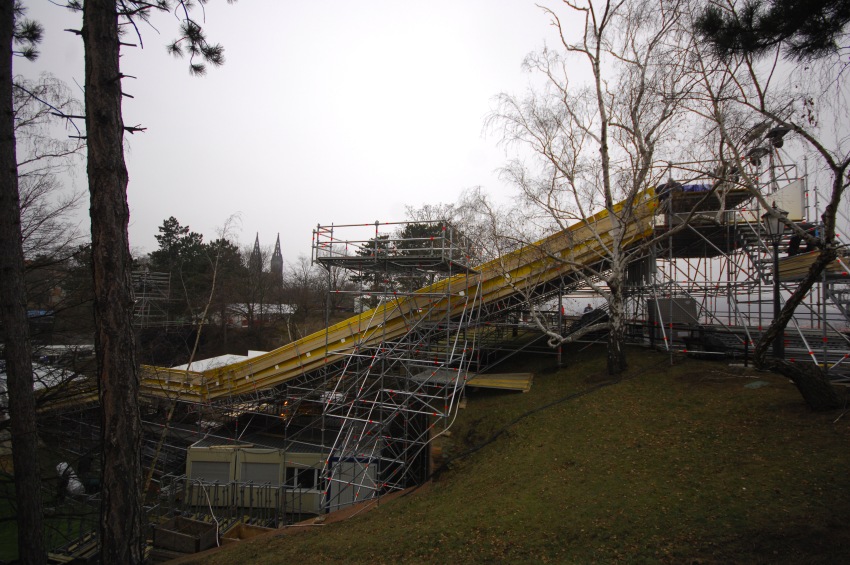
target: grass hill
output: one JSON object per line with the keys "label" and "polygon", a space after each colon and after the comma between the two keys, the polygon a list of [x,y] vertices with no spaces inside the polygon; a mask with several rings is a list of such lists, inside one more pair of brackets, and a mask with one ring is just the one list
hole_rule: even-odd
{"label": "grass hill", "polygon": [[488,562],[541,563],[850,563],[850,414],[809,412],[793,385],[779,376],[734,368],[725,363],[671,357],[641,349],[630,350],[630,370],[619,382],[609,382],[604,373],[604,349],[568,354],[568,367],[553,372],[551,358],[518,360],[508,370],[538,371],[529,394],[469,391],[467,408],[461,411],[446,450],[451,463],[431,483],[413,493],[382,502],[344,521],[290,529],[196,556],[190,563],[251,565],[289,563],[465,563]]}

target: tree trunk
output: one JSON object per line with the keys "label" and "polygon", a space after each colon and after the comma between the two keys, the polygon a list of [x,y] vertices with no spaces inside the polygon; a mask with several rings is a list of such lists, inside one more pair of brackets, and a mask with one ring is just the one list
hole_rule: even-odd
{"label": "tree trunk", "polygon": [[625,301],[619,281],[617,273],[612,273],[612,279],[609,283],[611,293],[608,301],[610,330],[608,335],[607,364],[608,375],[614,376],[622,374],[627,368],[627,362],[624,345],[625,339]]}
{"label": "tree trunk", "polygon": [[818,366],[807,363],[790,363],[781,359],[766,358],[762,364],[756,366],[776,372],[790,379],[795,384],[808,406],[814,411],[824,411],[838,409],[844,407],[845,403],[830,382],[825,372]]}
{"label": "tree trunk", "polygon": [[123,152],[123,133],[121,79],[119,61],[118,19],[115,0],[85,0],[82,35],[85,47],[85,101],[88,154],[87,171],[89,181],[96,344],[100,400],[102,409],[103,472],[100,526],[102,563],[136,564],[142,562],[141,473],[140,451],[141,429],[138,401],[139,380],[136,363],[132,317],[131,260],[127,230],[129,215],[126,193],[128,178]]}
{"label": "tree trunk", "polygon": [[13,111],[13,55],[12,51],[14,27],[13,1],[0,3],[0,319],[2,323],[5,352],[9,411],[12,439],[12,451],[17,512],[19,560],[23,563],[46,563],[47,556],[44,550],[40,472],[38,464],[38,441],[31,357],[23,273],[24,269]]}
{"label": "tree trunk", "polygon": [[767,356],[767,352],[777,336],[782,334],[797,308],[816,282],[820,280],[827,265],[836,259],[837,253],[834,245],[826,245],[821,251],[804,278],[797,287],[757,344],[754,353],[754,363],[756,367],[777,372],[792,380],[811,409],[818,411],[835,409],[843,406],[844,402],[829,381],[825,371],[817,366],[806,363],[794,364]]}

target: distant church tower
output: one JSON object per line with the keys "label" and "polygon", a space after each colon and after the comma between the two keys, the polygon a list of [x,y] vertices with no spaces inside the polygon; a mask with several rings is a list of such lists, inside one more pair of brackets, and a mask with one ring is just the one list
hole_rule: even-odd
{"label": "distant church tower", "polygon": [[258,274],[262,272],[263,263],[260,248],[259,242],[258,233],[257,233],[253,250],[249,259],[248,266],[249,270],[253,275],[254,273]]}
{"label": "distant church tower", "polygon": [[278,233],[274,251],[270,261],[270,273],[273,282],[278,285],[282,283],[283,267],[283,260],[281,250],[279,233]]}

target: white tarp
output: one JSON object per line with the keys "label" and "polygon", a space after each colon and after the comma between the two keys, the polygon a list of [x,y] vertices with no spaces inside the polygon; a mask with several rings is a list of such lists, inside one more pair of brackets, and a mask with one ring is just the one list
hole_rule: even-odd
{"label": "white tarp", "polygon": [[[790,183],[773,193],[765,196],[767,201],[771,206],[775,203],[777,207],[788,212],[788,220],[797,222],[805,220],[804,182],[801,178]],[[756,222],[762,221],[760,215],[764,213],[763,209],[759,214],[756,200],[750,200],[748,204],[742,207],[743,221]]]}

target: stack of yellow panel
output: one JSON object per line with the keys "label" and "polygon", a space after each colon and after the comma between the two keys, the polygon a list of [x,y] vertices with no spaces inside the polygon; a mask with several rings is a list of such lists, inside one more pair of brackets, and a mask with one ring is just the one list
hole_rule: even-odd
{"label": "stack of yellow panel", "polygon": [[472,387],[520,391],[524,393],[530,390],[533,380],[533,373],[504,373],[502,374],[477,374],[471,375],[467,381],[466,385]]}
{"label": "stack of yellow panel", "polygon": [[[818,251],[812,251],[810,252],[783,258],[782,257],[779,262],[780,281],[789,281],[800,280],[806,275],[819,253]],[[828,264],[826,270],[827,276],[832,278],[839,277],[848,277],[848,257],[844,255]]]}

